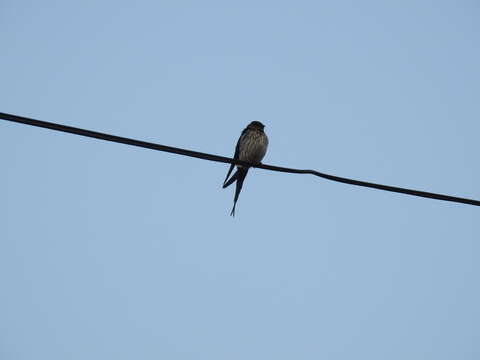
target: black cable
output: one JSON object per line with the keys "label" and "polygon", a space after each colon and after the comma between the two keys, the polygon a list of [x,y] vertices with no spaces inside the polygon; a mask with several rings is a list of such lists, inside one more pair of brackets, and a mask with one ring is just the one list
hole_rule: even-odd
{"label": "black cable", "polygon": [[32,119],[15,115],[0,112],[0,119],[65,132],[83,136],[135,146],[197,158],[218,162],[249,166],[268,170],[288,173],[309,174],[334,181],[353,185],[373,188],[393,192],[434,199],[467,204],[476,206],[480,206],[480,201],[472,199],[463,198],[440,194],[385,185],[344,178],[319,172],[314,170],[308,170],[294,169],[263,164],[255,164],[226,157],[173,147],[132,139],[93,131],[64,125]]}

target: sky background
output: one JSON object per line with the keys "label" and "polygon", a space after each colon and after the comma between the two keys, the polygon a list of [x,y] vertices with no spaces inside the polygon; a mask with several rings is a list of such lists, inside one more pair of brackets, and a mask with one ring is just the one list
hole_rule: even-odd
{"label": "sky background", "polygon": [[[221,189],[227,165],[0,121],[1,202],[0,213],[0,360],[127,359],[336,359],[480,359],[480,251],[479,208],[340,184],[310,176],[251,170],[245,182],[235,218],[230,217],[234,188]],[[264,163],[316,170],[350,178],[471,198],[480,199],[479,131],[480,55],[480,6],[478,1],[295,1],[33,1],[1,0],[0,111],[148,141],[231,157],[240,132],[253,119],[263,122],[271,142]]]}

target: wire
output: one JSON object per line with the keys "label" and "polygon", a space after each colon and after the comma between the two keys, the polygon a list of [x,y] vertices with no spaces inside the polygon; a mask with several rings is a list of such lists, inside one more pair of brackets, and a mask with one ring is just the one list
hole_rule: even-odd
{"label": "wire", "polygon": [[327,174],[312,170],[305,170],[282,167],[264,164],[256,164],[221,156],[179,148],[127,138],[89,130],[29,118],[0,112],[0,119],[49,129],[93,138],[135,146],[166,152],[218,162],[249,166],[273,171],[289,173],[305,174],[309,174],[333,181],[359,186],[427,198],[453,202],[466,204],[476,206],[480,206],[480,201],[472,199],[464,198],[416,190],[397,187],[373,183],[350,179]]}

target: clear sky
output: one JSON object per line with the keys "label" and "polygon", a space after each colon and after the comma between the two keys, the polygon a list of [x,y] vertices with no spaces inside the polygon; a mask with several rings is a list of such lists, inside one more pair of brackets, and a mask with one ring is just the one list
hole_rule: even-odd
{"label": "clear sky", "polygon": [[[234,219],[230,215],[234,188],[221,189],[228,165],[117,144],[0,121],[1,203],[0,214],[0,360],[127,359],[217,360],[228,359],[342,359],[443,360],[480,358],[480,227],[478,207],[420,198],[334,183],[307,175],[284,174],[255,169],[247,176]],[[471,198],[480,199],[479,131],[480,57],[480,7],[478,1],[129,1],[31,1],[1,0],[0,111],[231,157],[241,130],[254,119],[263,122],[271,142],[264,163],[299,168],[308,168],[351,178]]]}

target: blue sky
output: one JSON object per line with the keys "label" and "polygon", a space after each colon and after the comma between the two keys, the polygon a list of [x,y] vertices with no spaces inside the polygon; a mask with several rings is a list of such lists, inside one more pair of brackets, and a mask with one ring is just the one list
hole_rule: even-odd
{"label": "blue sky", "polygon": [[[256,169],[249,173],[237,206],[237,217],[229,217],[234,189],[220,189],[229,166],[0,121],[0,147],[2,202],[0,209],[0,359],[7,359],[333,359],[479,359],[479,208],[334,183],[306,175],[282,174]],[[480,52],[478,44],[480,6],[474,1],[337,2],[115,1],[5,1],[0,2],[2,85],[0,89],[0,111],[231,157],[240,131],[253,119],[263,122],[271,143],[264,163],[317,170],[351,178],[471,198],[480,199],[479,134]]]}

